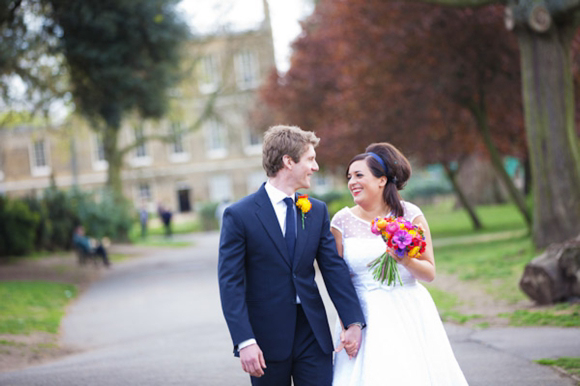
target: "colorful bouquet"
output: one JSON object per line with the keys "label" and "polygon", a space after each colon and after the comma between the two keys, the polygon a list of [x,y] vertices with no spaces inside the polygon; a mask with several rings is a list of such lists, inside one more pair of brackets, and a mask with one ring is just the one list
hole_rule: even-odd
{"label": "colorful bouquet", "polygon": [[[425,251],[426,245],[424,233],[423,229],[419,226],[415,225],[401,217],[396,218],[390,217],[380,218],[376,217],[371,223],[371,231],[377,235],[381,235],[388,247],[393,250],[398,257],[402,257],[406,254],[410,257],[415,258],[419,257]],[[386,281],[387,285],[396,284],[396,279],[402,286],[402,282],[398,270],[396,261],[386,250],[381,256],[375,259],[368,264],[369,270],[372,270],[374,279],[378,281],[382,284]]]}

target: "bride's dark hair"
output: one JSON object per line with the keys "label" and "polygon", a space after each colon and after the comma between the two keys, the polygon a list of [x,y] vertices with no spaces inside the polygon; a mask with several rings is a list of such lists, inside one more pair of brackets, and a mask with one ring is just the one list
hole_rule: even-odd
{"label": "bride's dark hair", "polygon": [[383,199],[385,203],[391,210],[393,215],[397,217],[404,215],[404,209],[401,203],[401,198],[398,191],[403,189],[411,175],[411,165],[404,155],[395,147],[389,143],[384,142],[380,143],[374,143],[366,147],[365,152],[354,157],[349,163],[346,170],[346,175],[348,175],[348,171],[352,163],[359,160],[365,160],[372,174],[377,178],[387,176],[387,181],[383,193]]}

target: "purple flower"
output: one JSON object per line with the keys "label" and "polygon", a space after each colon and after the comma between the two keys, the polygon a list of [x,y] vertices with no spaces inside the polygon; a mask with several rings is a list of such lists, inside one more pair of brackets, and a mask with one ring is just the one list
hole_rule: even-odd
{"label": "purple flower", "polygon": [[398,257],[403,257],[405,255],[406,251],[405,249],[397,249],[399,248],[395,249],[395,252]]}
{"label": "purple flower", "polygon": [[412,241],[412,236],[407,232],[403,230],[399,230],[394,234],[392,242],[397,245],[398,248],[404,250],[406,246],[408,246]]}

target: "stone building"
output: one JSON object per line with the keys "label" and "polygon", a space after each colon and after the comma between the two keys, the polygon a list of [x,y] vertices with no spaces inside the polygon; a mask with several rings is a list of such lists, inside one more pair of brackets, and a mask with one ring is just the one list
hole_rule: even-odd
{"label": "stone building", "polygon": [[[184,70],[188,75],[171,93],[172,99],[170,113],[160,121],[143,121],[133,117],[125,118],[119,140],[121,148],[144,136],[173,134],[173,141],[150,140],[126,152],[122,174],[125,195],[134,201],[136,207],[146,202],[152,212],[160,202],[175,212],[194,212],[200,203],[237,199],[255,191],[266,178],[261,165],[261,135],[250,126],[248,117],[257,96],[255,92],[275,66],[273,44],[267,2],[264,2],[266,15],[260,27],[240,32],[223,31],[209,36],[196,36],[187,46]],[[0,193],[13,196],[40,195],[54,181],[57,187],[67,189],[75,185],[84,190],[97,190],[103,187],[107,178],[107,165],[101,140],[82,118],[73,117],[62,127],[47,129],[20,127],[0,131]],[[323,190],[329,180],[319,176],[314,182]]]}

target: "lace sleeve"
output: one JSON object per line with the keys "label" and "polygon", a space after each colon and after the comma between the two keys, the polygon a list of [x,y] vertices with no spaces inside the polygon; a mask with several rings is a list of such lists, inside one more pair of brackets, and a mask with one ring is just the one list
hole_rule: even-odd
{"label": "lace sleeve", "polygon": [[413,222],[415,219],[423,214],[420,208],[416,205],[409,202],[403,201],[404,210],[405,212],[404,216],[407,221]]}
{"label": "lace sleeve", "polygon": [[339,210],[333,217],[331,221],[331,228],[335,228],[343,234],[344,234],[345,218],[346,213],[347,215],[346,208],[342,208],[344,209]]}

